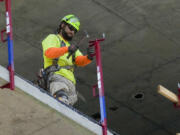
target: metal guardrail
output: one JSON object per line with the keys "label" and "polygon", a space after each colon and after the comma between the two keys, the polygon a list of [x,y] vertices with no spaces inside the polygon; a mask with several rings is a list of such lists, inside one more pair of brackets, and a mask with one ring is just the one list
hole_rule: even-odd
{"label": "metal guardrail", "polygon": [[[107,135],[107,121],[106,112],[105,101],[104,90],[103,75],[102,66],[101,59],[100,42],[106,40],[103,38],[101,39],[97,39],[93,41],[89,41],[89,47],[94,47],[95,49],[95,54],[93,54],[91,55],[96,57],[97,73],[97,81],[98,81],[96,85],[93,86],[93,96],[97,97],[98,96],[99,96],[100,108],[101,116],[101,120],[100,122],[102,127],[102,131],[103,135]],[[96,94],[96,90],[95,92],[97,86],[98,86],[99,92],[99,94]]]}
{"label": "metal guardrail", "polygon": [[[4,2],[3,1],[5,2],[6,14],[6,29],[3,29],[1,32],[1,40],[2,42],[6,42],[7,40],[8,44],[8,64],[7,68],[9,71],[9,77],[10,82],[0,87],[1,88],[11,88],[9,89],[14,90],[14,65],[13,50],[13,43],[12,24],[11,19],[12,21],[11,16],[11,0],[0,0],[0,2]],[[4,39],[4,36],[3,36],[6,31],[7,37],[6,39]]]}

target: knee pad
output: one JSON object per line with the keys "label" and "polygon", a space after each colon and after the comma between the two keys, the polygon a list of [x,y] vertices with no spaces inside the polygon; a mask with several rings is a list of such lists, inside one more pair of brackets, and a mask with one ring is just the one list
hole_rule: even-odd
{"label": "knee pad", "polygon": [[68,100],[68,97],[65,91],[64,90],[60,90],[56,92],[53,96],[58,100],[68,105],[70,104]]}
{"label": "knee pad", "polygon": [[68,99],[67,93],[63,90],[60,90],[58,91],[54,94],[55,98],[62,97]]}

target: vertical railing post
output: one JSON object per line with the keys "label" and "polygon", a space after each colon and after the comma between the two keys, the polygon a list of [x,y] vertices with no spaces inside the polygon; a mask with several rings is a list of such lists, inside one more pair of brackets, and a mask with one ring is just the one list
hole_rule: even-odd
{"label": "vertical railing post", "polygon": [[[8,65],[7,69],[9,70],[9,83],[8,83],[0,87],[3,88],[11,88],[9,89],[14,90],[15,85],[14,84],[14,60],[13,55],[14,57],[13,52],[13,41],[12,26],[11,8],[11,0],[3,0],[5,1],[6,15],[6,30],[8,45]],[[1,34],[1,38],[4,42],[5,41],[7,40],[3,40],[3,35],[2,35],[4,31],[2,31]],[[4,1],[2,0],[0,0],[0,1]]]}
{"label": "vertical railing post", "polygon": [[101,111],[100,115],[101,113],[101,121],[102,131],[103,135],[107,135],[107,121],[106,112],[105,101],[104,90],[103,75],[102,67],[101,58],[101,53],[100,46],[99,42],[102,41],[104,41],[104,39],[98,39],[94,41],[90,41],[89,43],[90,43],[89,47],[95,47],[95,54],[94,54],[96,57],[97,73],[97,77],[99,93],[100,110]]}

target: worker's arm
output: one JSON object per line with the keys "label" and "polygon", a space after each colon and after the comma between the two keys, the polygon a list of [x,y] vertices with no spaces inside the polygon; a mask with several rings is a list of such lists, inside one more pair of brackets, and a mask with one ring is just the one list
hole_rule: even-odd
{"label": "worker's arm", "polygon": [[85,66],[90,63],[91,63],[91,62],[93,59],[94,49],[92,48],[87,48],[87,55],[83,56],[81,55],[77,56],[75,60],[75,64],[78,66]]}
{"label": "worker's arm", "polygon": [[59,41],[56,35],[52,34],[49,34],[51,35],[47,35],[49,36],[45,38],[42,43],[43,48],[43,52],[46,57],[52,59],[57,58],[64,55],[64,54],[68,52],[73,53],[77,50],[77,46],[73,45],[72,45],[68,47],[67,46],[63,47],[59,47],[60,42]]}
{"label": "worker's arm", "polygon": [[64,54],[68,52],[72,54],[78,49],[78,47],[74,45],[72,45],[68,47],[67,46],[58,48],[59,47],[52,47],[48,48],[45,52],[45,56],[52,59],[57,58],[64,55]]}
{"label": "worker's arm", "polygon": [[[59,48],[53,47],[49,48],[45,51],[45,56],[49,58],[53,58],[51,59],[57,58],[63,55],[68,52],[68,47],[61,47]],[[88,55],[84,56],[77,56],[75,59],[75,64],[78,66],[84,66],[90,63],[91,61],[88,57]]]}
{"label": "worker's arm", "polygon": [[59,46],[60,42],[58,38],[55,34],[51,34],[49,35],[42,41],[43,53],[47,58],[53,58],[51,59],[57,58],[62,55],[68,51],[68,48],[66,47],[60,47],[59,49]]}
{"label": "worker's arm", "polygon": [[73,45],[72,45],[69,47],[59,47],[60,42],[59,41],[58,37],[54,34],[51,34],[47,36],[42,42],[43,50],[43,54],[48,58],[52,59],[57,58],[63,55],[68,52],[68,51],[72,53],[76,51],[77,47]]}
{"label": "worker's arm", "polygon": [[45,52],[45,56],[52,59],[57,58],[63,55],[68,52],[68,47],[59,47],[61,48],[54,47],[50,47],[52,48],[48,48]]}
{"label": "worker's arm", "polygon": [[92,62],[90,61],[92,60],[88,59],[88,55],[84,56],[77,56],[75,59],[75,64],[78,66],[85,66],[90,63]]}

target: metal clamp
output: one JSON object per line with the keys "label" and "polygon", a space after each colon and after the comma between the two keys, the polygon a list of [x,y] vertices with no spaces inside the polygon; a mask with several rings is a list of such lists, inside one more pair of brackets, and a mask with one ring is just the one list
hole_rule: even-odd
{"label": "metal clamp", "polygon": [[177,98],[178,96],[178,102],[176,103],[174,103],[174,107],[176,108],[180,108],[180,83],[178,83],[178,93]]}
{"label": "metal clamp", "polygon": [[89,41],[89,43],[92,43],[92,45],[96,43],[94,42],[100,42],[106,40],[103,38],[101,39],[97,39],[93,41]]}
{"label": "metal clamp", "polygon": [[96,97],[100,95],[98,94],[96,94],[96,92],[97,84],[96,84],[94,85],[93,86],[93,97]]}
{"label": "metal clamp", "polygon": [[1,40],[2,42],[6,42],[7,41],[7,37],[5,40],[3,35],[6,31],[6,29],[5,29],[1,31]]}

